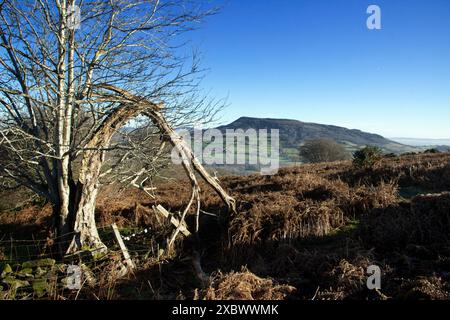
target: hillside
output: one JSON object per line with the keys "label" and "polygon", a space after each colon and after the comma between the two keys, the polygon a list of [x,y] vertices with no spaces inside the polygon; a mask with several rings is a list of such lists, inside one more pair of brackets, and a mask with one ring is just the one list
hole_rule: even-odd
{"label": "hillside", "polygon": [[231,123],[217,128],[223,132],[227,129],[247,129],[251,128],[258,129],[280,129],[280,145],[283,150],[295,149],[307,140],[325,138],[334,140],[345,145],[348,150],[352,151],[358,148],[368,145],[373,145],[378,146],[388,153],[394,153],[398,154],[402,153],[418,151],[417,148],[389,140],[380,135],[369,133],[354,129],[349,129],[337,126],[312,123],[302,122],[297,120],[242,117]]}
{"label": "hillside", "polygon": [[[174,214],[181,210],[190,198],[189,182],[169,181],[158,184],[154,199],[137,190],[118,191],[111,187],[102,190],[96,216],[102,239],[112,248],[112,256],[116,249],[109,230],[112,222],[118,225],[137,268],[132,277],[121,279],[112,272],[114,264],[106,261],[90,267],[98,281],[73,292],[55,286],[44,288],[38,297],[46,299],[53,297],[99,299],[288,299],[322,300],[450,299],[450,226],[448,215],[450,204],[450,153],[409,155],[385,158],[373,168],[357,169],[349,162],[326,163],[285,168],[274,176],[223,177],[220,182],[237,199],[237,214],[228,214],[217,195],[209,193],[207,185],[202,185],[202,200],[205,212],[200,221],[200,246],[191,238],[180,239],[171,255],[157,258],[158,247],[173,232],[173,226],[156,215],[151,206],[159,204]],[[9,262],[14,267],[11,261],[30,256],[38,248],[40,257],[50,257],[56,244],[48,241],[48,233],[51,229],[51,209],[49,205],[30,204],[14,211],[0,213],[0,233],[5,235],[5,241],[0,242],[0,263]],[[366,270],[369,265],[378,265],[382,271],[382,287],[377,292],[366,288]],[[194,267],[192,250],[198,250],[197,261],[210,278],[202,284]],[[24,285],[17,292],[16,298],[29,296],[34,287]],[[187,219],[188,229],[193,230],[195,223],[195,212],[191,211]],[[49,266],[48,277],[58,270],[64,266],[58,263],[52,270]],[[19,239],[14,249],[12,238]],[[39,248],[37,241],[47,244]],[[43,275],[36,275],[34,281]]]}

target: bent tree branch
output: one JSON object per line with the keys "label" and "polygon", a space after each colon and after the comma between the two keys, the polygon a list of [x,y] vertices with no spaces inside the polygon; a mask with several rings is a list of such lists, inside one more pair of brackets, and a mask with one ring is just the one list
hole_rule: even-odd
{"label": "bent tree branch", "polygon": [[[120,101],[120,105],[106,118],[87,145],[83,157],[77,188],[77,209],[74,230],[76,234],[67,252],[73,252],[81,248],[81,244],[86,244],[90,247],[100,249],[104,247],[99,237],[95,224],[95,206],[99,183],[100,172],[105,159],[105,149],[107,149],[114,134],[130,120],[141,114],[148,116],[163,135],[167,136],[170,142],[176,149],[181,156],[183,167],[191,183],[191,197],[182,214],[181,221],[182,224],[186,216],[193,204],[196,204],[197,225],[196,233],[199,229],[200,199],[200,188],[195,173],[198,172],[201,176],[217,193],[226,205],[229,211],[235,212],[236,208],[235,201],[206,170],[193,153],[181,136],[176,133],[165,118],[162,112],[163,105],[154,103],[130,93],[123,89],[107,84],[102,84],[95,87],[115,92],[113,96],[96,92],[96,96],[112,100],[116,102]],[[173,244],[179,232],[178,227],[169,242],[169,247]]]}

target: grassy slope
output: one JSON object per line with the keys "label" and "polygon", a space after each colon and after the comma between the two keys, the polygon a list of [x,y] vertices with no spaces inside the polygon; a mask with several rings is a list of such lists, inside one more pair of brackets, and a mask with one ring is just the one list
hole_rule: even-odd
{"label": "grassy slope", "polygon": [[[217,275],[208,288],[194,291],[201,286],[195,279],[188,257],[193,244],[189,241],[178,243],[178,252],[163,263],[156,260],[141,261],[139,271],[134,279],[119,282],[114,295],[119,298],[134,297],[152,298],[199,297],[207,298],[246,297],[318,299],[344,299],[425,298],[442,299],[450,297],[450,248],[449,195],[415,197],[420,193],[438,193],[450,190],[450,154],[431,154],[386,158],[373,169],[355,170],[349,162],[343,162],[285,168],[274,176],[223,177],[223,184],[238,200],[238,215],[229,216],[224,212],[219,199],[203,186],[203,207],[205,211],[222,214],[220,219],[205,215],[201,222],[201,260],[205,272]],[[170,226],[158,220],[150,209],[151,205],[158,203],[174,212],[180,211],[189,199],[189,186],[186,182],[171,181],[160,184],[155,199],[151,199],[136,191],[126,191],[119,194],[114,189],[104,190],[98,205],[98,223],[103,226],[115,222],[125,229],[151,227],[151,239],[145,239],[146,246],[163,239],[170,233]],[[26,226],[26,231],[41,234],[48,220],[48,211],[35,207],[0,216],[1,231],[21,233],[21,226]],[[372,264],[379,265],[383,271],[382,290],[378,293],[366,289],[366,267]],[[257,290],[257,286],[265,286],[263,294]],[[193,220],[191,215],[187,223],[192,226]]]}

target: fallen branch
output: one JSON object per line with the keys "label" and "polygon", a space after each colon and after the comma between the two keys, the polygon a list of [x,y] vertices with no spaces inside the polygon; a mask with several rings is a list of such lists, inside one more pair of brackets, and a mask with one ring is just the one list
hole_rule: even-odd
{"label": "fallen branch", "polygon": [[170,221],[184,236],[189,237],[191,234],[184,224],[184,222],[181,222],[177,219],[169,212],[163,207],[160,205],[156,206],[152,206],[156,213],[157,212],[164,216],[165,218],[170,219]]}
{"label": "fallen branch", "polygon": [[113,232],[121,250],[124,258],[124,260],[130,270],[135,269],[135,265],[131,259],[128,250],[125,245],[118,229],[116,224],[114,222],[112,225]]}

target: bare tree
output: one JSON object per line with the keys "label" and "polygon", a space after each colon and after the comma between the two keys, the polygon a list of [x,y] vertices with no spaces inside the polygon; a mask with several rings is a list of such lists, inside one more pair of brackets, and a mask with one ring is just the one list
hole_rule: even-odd
{"label": "bare tree", "polygon": [[317,139],[306,141],[300,148],[300,157],[305,161],[311,163],[316,163],[337,161],[350,159],[350,155],[344,147],[333,140],[329,139]]}
{"label": "bare tree", "polygon": [[[177,0],[98,0],[94,1],[58,0],[6,0],[1,3],[0,20],[0,168],[1,182],[4,188],[23,185],[49,200],[53,205],[59,235],[75,234],[68,251],[72,252],[86,246],[93,249],[104,249],[95,225],[95,203],[100,184],[115,181],[140,188],[150,194],[152,189],[149,182],[161,166],[168,162],[166,141],[170,141],[185,157],[184,166],[193,184],[193,195],[186,212],[194,199],[198,199],[198,185],[191,169],[204,170],[185,149],[181,140],[171,128],[195,122],[209,122],[222,104],[204,98],[197,88],[202,74],[195,55],[191,55],[192,61],[187,67],[188,56],[184,52],[185,44],[179,35],[194,28],[206,17],[217,12],[212,8],[206,8],[201,2]],[[234,210],[234,201],[216,183],[215,188],[230,208]],[[81,13],[81,21],[77,21],[77,7]]]}

